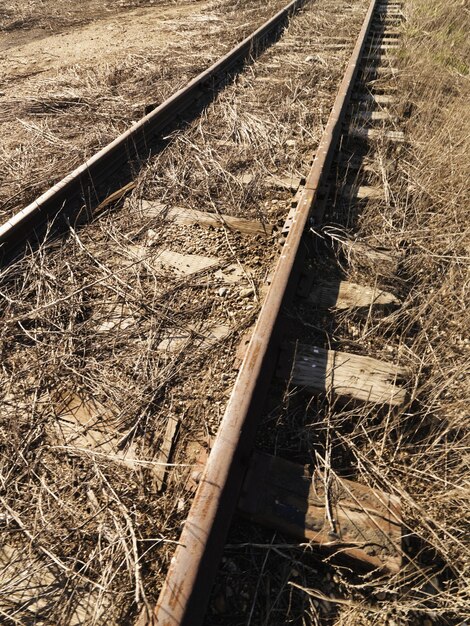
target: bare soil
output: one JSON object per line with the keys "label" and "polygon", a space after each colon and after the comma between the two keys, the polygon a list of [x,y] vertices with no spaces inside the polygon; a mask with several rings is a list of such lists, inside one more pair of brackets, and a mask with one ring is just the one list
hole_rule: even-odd
{"label": "bare soil", "polygon": [[[13,82],[15,91],[21,89],[19,83],[32,76],[42,75],[43,79],[57,76],[57,72],[72,65],[116,63],[129,54],[141,54],[150,50],[164,50],[169,42],[181,41],[181,33],[171,27],[174,19],[183,25],[186,20],[195,15],[201,16],[201,10],[209,8],[210,2],[198,2],[173,4],[167,3],[144,7],[123,9],[112,8],[105,3],[93,4],[90,11],[81,8],[68,22],[51,20],[50,26],[32,30],[17,30],[12,28],[0,37],[0,70],[4,87]],[[26,95],[29,84],[26,80],[22,86]],[[184,29],[186,39],[190,29]],[[83,20],[85,14],[87,19]]]}

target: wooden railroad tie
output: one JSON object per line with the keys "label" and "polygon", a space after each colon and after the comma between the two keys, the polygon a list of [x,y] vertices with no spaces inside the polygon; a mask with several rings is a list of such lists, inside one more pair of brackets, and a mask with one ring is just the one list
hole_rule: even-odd
{"label": "wooden railroad tie", "polygon": [[194,254],[184,254],[168,249],[157,247],[138,245],[132,245],[124,249],[124,261],[130,265],[141,265],[157,273],[173,274],[177,279],[199,274],[212,273],[215,279],[219,279],[220,284],[231,284],[244,282],[248,283],[251,272],[249,268],[245,268],[236,263],[224,263],[221,258]]}
{"label": "wooden railroad tie", "polygon": [[[3,541],[0,547],[0,583],[4,590],[9,590],[0,597],[0,609],[3,615],[8,615],[4,611],[6,607],[17,606],[25,610],[19,623],[38,624],[45,624],[44,616],[49,615],[55,610],[63,592],[64,576],[62,569],[52,561],[36,536],[29,532],[19,517],[14,516],[14,512],[8,513],[7,503],[2,503],[10,517],[22,529],[23,533],[13,532],[7,533],[16,537],[10,542]],[[74,593],[74,603],[70,606],[67,621],[68,626],[82,626],[89,622],[91,613],[97,619],[105,618],[105,614],[113,608],[110,596],[106,597],[96,588],[87,589],[83,587]],[[111,545],[120,540],[115,530],[101,528],[101,531]]]}
{"label": "wooden railroad tie", "polygon": [[401,550],[402,528],[400,498],[376,489],[372,489],[354,481],[344,479],[331,472],[316,471],[312,474],[308,466],[293,463],[267,454],[254,453],[246,476],[238,506],[240,512],[254,522],[267,526],[302,541],[312,542],[332,552],[350,557],[368,567],[377,568],[382,572],[393,573],[399,571],[402,561]]}
{"label": "wooden railroad tie", "polygon": [[203,350],[206,350],[224,339],[232,332],[232,328],[227,325],[220,324],[199,328],[195,325],[188,326],[187,328],[171,328],[166,332],[166,336],[160,342],[157,347],[157,351],[164,353],[171,354],[179,352],[190,340],[192,351],[196,347]]}
{"label": "wooden railroad tie", "polygon": [[386,110],[380,111],[359,111],[353,114],[353,118],[355,121],[368,122],[387,121],[394,122],[394,116],[390,112]]}
{"label": "wooden railroad tie", "polygon": [[125,446],[121,446],[122,433],[118,432],[114,423],[115,419],[111,411],[93,399],[84,399],[73,391],[64,389],[51,392],[51,404],[54,408],[54,425],[50,430],[49,437],[61,445],[72,455],[89,454],[126,467],[134,471],[139,469],[139,455],[136,445],[132,442]]}
{"label": "wooden railroad tie", "polygon": [[161,491],[164,486],[168,465],[178,433],[179,419],[172,417],[168,419],[160,448],[155,455],[133,442],[125,442],[125,437],[117,428],[116,417],[111,411],[92,398],[84,399],[74,392],[66,389],[52,391],[50,398],[54,416],[54,422],[48,433],[49,440],[60,445],[71,455],[96,455],[96,459],[124,466],[135,472],[145,468],[149,469],[157,491]]}
{"label": "wooden railroad tie", "polygon": [[394,103],[396,99],[393,95],[383,94],[376,94],[370,93],[356,92],[353,96],[354,100],[362,102],[371,104],[390,105]]}
{"label": "wooden railroad tie", "polygon": [[223,214],[200,211],[182,207],[173,207],[168,209],[164,204],[159,201],[149,201],[141,200],[141,209],[143,214],[148,217],[165,217],[168,221],[172,221],[178,224],[189,225],[197,224],[203,227],[226,228],[249,235],[270,235],[273,229],[273,225],[268,223]]}
{"label": "wooden railroad tie", "polygon": [[357,127],[351,127],[348,133],[350,137],[366,140],[385,140],[397,143],[405,143],[405,135],[403,131],[399,131],[376,129]]}
{"label": "wooden railroad tie", "polygon": [[362,200],[367,199],[384,199],[385,193],[383,187],[366,186],[350,185],[345,185],[342,189],[342,196],[349,200],[356,199]]}
{"label": "wooden railroad tie", "polygon": [[389,292],[384,291],[376,287],[369,287],[346,281],[328,282],[322,282],[314,285],[307,299],[314,304],[320,309],[328,309],[332,308],[341,309],[369,309],[375,307],[395,307],[400,305],[400,301],[396,296]]}
{"label": "wooden railroad tie", "polygon": [[408,371],[404,368],[369,357],[301,344],[296,346],[286,344],[281,351],[277,373],[278,377],[290,380],[291,384],[304,388],[314,393],[331,393],[337,397],[371,403],[379,405],[400,406],[404,404],[406,399],[406,390],[402,385],[408,376]]}

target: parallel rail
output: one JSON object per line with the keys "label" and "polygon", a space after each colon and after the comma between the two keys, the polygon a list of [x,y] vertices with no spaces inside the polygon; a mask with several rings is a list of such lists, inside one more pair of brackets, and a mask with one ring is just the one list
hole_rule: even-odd
{"label": "parallel rail", "polygon": [[229,73],[263,48],[274,35],[280,33],[288,18],[303,6],[307,0],[293,0],[234,48],[130,128],[30,204],[16,214],[0,227],[0,263],[7,263],[22,251],[26,243],[33,245],[43,239],[46,233],[56,232],[84,206],[90,211],[129,179],[130,173],[126,175],[126,170],[133,161],[146,158],[152,153],[152,146],[165,129],[198,102],[204,99],[224,81]]}
{"label": "parallel rail", "polygon": [[340,134],[362,55],[378,0],[372,0],[346,70],[284,246],[249,345],[183,530],[155,609],[154,622],[162,626],[196,626],[202,623],[206,609],[209,595],[222,553],[225,540],[237,503],[248,466],[264,392],[271,377],[274,360],[272,356],[278,341],[279,314],[297,275],[300,245],[307,221],[310,217],[317,223],[321,222],[323,212],[316,206],[320,187],[326,180]]}

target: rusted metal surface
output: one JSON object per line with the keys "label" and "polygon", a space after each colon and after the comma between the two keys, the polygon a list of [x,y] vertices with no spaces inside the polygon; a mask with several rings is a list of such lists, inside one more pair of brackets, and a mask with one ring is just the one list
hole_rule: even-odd
{"label": "rusted metal surface", "polygon": [[[122,175],[129,163],[149,156],[151,144],[178,116],[207,95],[210,91],[223,82],[224,77],[239,64],[252,56],[258,48],[262,47],[270,36],[282,27],[286,20],[304,4],[307,0],[293,0],[279,12],[224,56],[113,141],[47,191],[32,203],[20,211],[0,227],[0,262],[8,262],[21,250],[26,242],[33,244],[44,237],[48,223],[54,220],[54,229],[59,230],[64,217],[74,216],[80,208],[86,206],[88,210],[98,205],[116,191],[116,186],[123,187]],[[121,173],[118,185],[110,179],[117,172]]]}
{"label": "rusted metal surface", "polygon": [[320,186],[327,176],[349,100],[377,0],[372,0],[344,76],[303,192],[273,278],[230,398],[214,444],[184,527],[153,615],[148,619],[161,626],[196,626],[202,623],[211,587],[215,576],[225,540],[249,463],[249,458],[257,423],[257,418],[262,390],[268,383],[273,361],[273,341],[281,307],[291,286],[303,232],[310,215],[315,222],[321,221],[322,211],[316,213],[316,200]]}

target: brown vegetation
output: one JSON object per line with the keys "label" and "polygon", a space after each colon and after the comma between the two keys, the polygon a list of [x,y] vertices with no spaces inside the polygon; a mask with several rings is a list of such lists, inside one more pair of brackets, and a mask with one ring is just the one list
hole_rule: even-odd
{"label": "brown vegetation", "polygon": [[[376,407],[352,407],[313,398],[306,411],[293,384],[265,416],[258,445],[281,455],[330,467],[339,473],[353,471],[356,481],[401,497],[404,523],[404,568],[393,577],[359,576],[345,564],[333,566],[328,558],[321,562],[311,545],[288,543],[285,537],[238,522],[232,531],[212,600],[210,624],[235,624],[334,624],[338,626],[464,625],[470,620],[469,466],[470,342],[469,290],[470,232],[469,225],[470,135],[468,66],[470,18],[464,2],[409,0],[404,7],[406,18],[399,57],[389,63],[399,69],[395,76],[381,79],[377,87],[397,88],[397,101],[390,112],[398,121],[395,130],[405,130],[405,143],[393,149],[379,134],[370,147],[368,183],[385,189],[384,197],[359,204],[359,210],[339,199],[327,215],[330,222],[321,234],[334,242],[340,267],[348,280],[393,292],[403,303],[391,313],[333,311],[321,318],[311,314],[311,304],[306,308],[310,326],[302,326],[318,344],[389,360],[411,371],[408,400],[403,411],[377,412]],[[316,269],[320,276],[328,275],[329,269],[320,257]]]}
{"label": "brown vegetation", "polygon": [[[371,586],[365,597],[362,586],[343,576],[343,600],[338,609],[337,624],[464,624],[470,617],[469,475],[470,321],[468,306],[470,299],[470,182],[469,43],[470,16],[466,3],[412,0],[405,4],[406,19],[398,64],[399,71],[391,84],[398,87],[400,124],[406,135],[406,143],[395,154],[387,152],[386,142],[374,146],[384,167],[376,167],[376,180],[381,180],[386,190],[385,202],[370,202],[357,218],[355,237],[399,253],[396,273],[383,265],[376,272],[376,284],[393,289],[404,301],[399,310],[380,319],[351,320],[348,313],[337,318],[339,339],[386,358],[392,357],[413,371],[409,402],[404,413],[391,414],[378,425],[373,412],[354,413],[354,431],[339,435],[347,415],[337,411],[331,416],[330,426],[339,440],[339,446],[351,452],[361,481],[401,496],[406,532],[404,547],[408,562],[401,574]],[[371,267],[367,272],[350,256],[348,270],[350,278],[370,285]]]}
{"label": "brown vegetation", "polygon": [[[343,32],[343,11],[336,12],[337,31],[351,42],[328,57],[318,44],[318,32],[328,33],[332,22],[330,2],[315,3],[291,24],[283,40],[246,69],[190,127],[174,133],[165,148],[140,173],[135,191],[121,211],[108,208],[92,223],[70,231],[65,241],[54,241],[5,270],[2,279],[2,368],[1,459],[4,549],[1,554],[1,609],[6,622],[40,619],[52,624],[95,624],[130,623],[140,606],[155,599],[191,498],[186,489],[186,477],[207,436],[215,433],[235,375],[232,366],[237,337],[253,322],[259,306],[261,286],[277,252],[274,239],[260,236],[245,238],[230,229],[207,233],[196,226],[182,227],[166,217],[173,206],[221,212],[275,223],[284,216],[292,193],[288,184],[273,181],[267,174],[294,179],[306,167],[332,103],[334,91],[363,14],[363,5],[338,4],[352,16]],[[28,142],[25,151],[30,162],[19,175],[17,155],[3,164],[8,180],[18,186],[15,202],[24,197],[23,179],[43,186],[40,172],[57,174],[65,164],[61,157],[65,147],[56,142],[64,125],[75,135],[65,140],[74,146],[78,123],[94,130],[78,146],[74,159],[93,146],[95,132],[112,133],[128,122],[132,102],[147,69],[137,61],[124,68],[123,99],[100,100],[110,83],[82,81],[88,74],[80,70],[72,88],[90,90],[83,103],[61,109],[62,100],[73,102],[70,93],[21,103],[28,116],[51,111],[49,144]],[[139,98],[156,88],[167,92],[197,66],[187,48],[175,61],[174,75],[163,65],[161,56],[147,67],[149,80]],[[216,263],[185,276],[160,265],[166,250],[212,258]],[[169,424],[179,422],[179,435],[166,490],[158,494],[160,453]],[[250,15],[242,29],[252,29],[249,3],[220,3],[225,18],[239,25],[243,7]],[[213,349],[207,349],[205,338],[213,326],[228,326],[230,333]],[[160,203],[159,211],[148,213],[139,205],[142,198]],[[299,43],[307,38],[315,53],[307,57]],[[257,19],[274,9],[270,6],[254,13]],[[175,338],[176,350],[161,349]]]}

